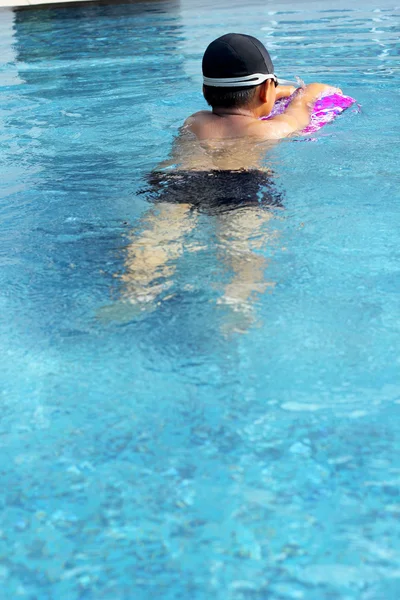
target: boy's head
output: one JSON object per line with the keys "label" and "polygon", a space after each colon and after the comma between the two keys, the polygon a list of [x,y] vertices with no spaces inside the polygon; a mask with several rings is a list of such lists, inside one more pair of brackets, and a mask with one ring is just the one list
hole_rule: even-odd
{"label": "boy's head", "polygon": [[254,109],[262,114],[270,113],[275,100],[275,88],[278,82],[269,53],[260,41],[251,36],[241,34],[229,33],[213,41],[206,50],[203,59],[203,91],[206,101],[214,108],[243,108]]}

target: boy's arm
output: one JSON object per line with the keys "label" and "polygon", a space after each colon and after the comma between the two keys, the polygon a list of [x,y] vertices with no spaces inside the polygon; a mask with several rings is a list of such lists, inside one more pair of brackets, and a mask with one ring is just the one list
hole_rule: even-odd
{"label": "boy's arm", "polygon": [[291,96],[296,90],[296,87],[289,85],[283,85],[279,84],[279,85],[276,89],[276,99],[286,98]]}
{"label": "boy's arm", "polygon": [[296,95],[283,114],[276,116],[267,121],[261,121],[257,126],[265,139],[279,139],[290,135],[305,128],[309,124],[312,108],[315,102],[323,92],[342,93],[340,89],[323,84],[314,83],[307,86]]}

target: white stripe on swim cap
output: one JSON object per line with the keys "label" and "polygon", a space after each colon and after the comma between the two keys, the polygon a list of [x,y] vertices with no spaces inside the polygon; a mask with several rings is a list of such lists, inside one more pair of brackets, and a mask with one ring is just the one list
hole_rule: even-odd
{"label": "white stripe on swim cap", "polygon": [[203,84],[212,87],[240,87],[255,86],[260,84],[264,82],[269,79],[272,79],[277,82],[277,78],[275,74],[262,74],[258,73],[242,77],[226,78],[210,78],[203,75]]}

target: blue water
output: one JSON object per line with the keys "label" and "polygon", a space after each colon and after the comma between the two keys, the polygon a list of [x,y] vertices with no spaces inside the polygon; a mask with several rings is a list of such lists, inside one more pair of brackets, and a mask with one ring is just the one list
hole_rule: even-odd
{"label": "blue water", "polygon": [[[397,600],[400,596],[400,348],[399,41],[400,9],[387,0],[334,4],[314,2],[187,1],[0,11],[0,206],[1,376],[0,597],[47,600],[103,599],[272,600]],[[350,110],[309,140],[283,142],[265,158],[284,197],[284,209],[273,211],[271,220],[246,229],[246,219],[223,221],[216,216],[190,213],[179,248],[169,240],[160,245],[172,251],[166,268],[155,272],[160,291],[152,310],[132,311],[123,277],[132,243],[144,230],[151,205],[141,191],[146,173],[168,156],[176,130],[190,113],[205,107],[201,94],[200,61],[205,46],[215,37],[232,29],[259,36],[271,51],[278,76],[333,83],[358,100],[362,112]],[[242,302],[226,301],[235,276]],[[120,313],[108,318],[114,306]]]}

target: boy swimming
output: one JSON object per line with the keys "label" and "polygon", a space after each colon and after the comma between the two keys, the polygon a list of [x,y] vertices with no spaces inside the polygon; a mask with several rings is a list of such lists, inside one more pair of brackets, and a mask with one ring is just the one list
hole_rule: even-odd
{"label": "boy swimming", "polygon": [[[159,165],[148,177],[149,189],[145,191],[155,205],[143,217],[140,236],[134,231],[126,252],[125,271],[121,278],[124,285],[122,311],[124,316],[127,303],[137,312],[155,307],[165,291],[172,286],[176,265],[185,248],[185,241],[195,229],[199,213],[207,213],[214,222],[220,260],[232,274],[230,282],[225,285],[218,302],[230,306],[235,314],[235,328],[239,319],[249,324],[252,319],[252,298],[266,289],[272,289],[274,284],[263,277],[268,260],[256,250],[267,245],[271,235],[268,229],[273,207],[282,208],[282,193],[275,187],[272,169],[266,167],[266,153],[277,140],[290,136],[309,124],[312,106],[323,92],[341,91],[326,85],[314,83],[299,90],[283,114],[264,122],[259,118],[269,115],[277,98],[290,97],[296,88],[279,85],[269,53],[260,41],[248,35],[230,33],[219,38],[208,45],[203,58],[203,94],[212,111],[199,111],[187,119],[174,144],[171,159]],[[121,307],[107,309],[109,319]]]}
{"label": "boy swimming", "polygon": [[304,87],[293,99],[283,114],[263,122],[259,119],[270,114],[276,99],[291,95],[296,89],[291,86],[281,86],[274,72],[274,68],[270,55],[262,43],[254,37],[241,34],[229,33],[213,41],[206,49],[202,62],[203,78],[203,93],[207,102],[211,107],[212,111],[201,111],[188,118],[184,126],[196,135],[197,140],[243,138],[243,137],[261,140],[274,140],[286,137],[302,129],[309,124],[312,106],[321,94],[327,91],[341,93],[341,91],[325,84],[313,83]]}

